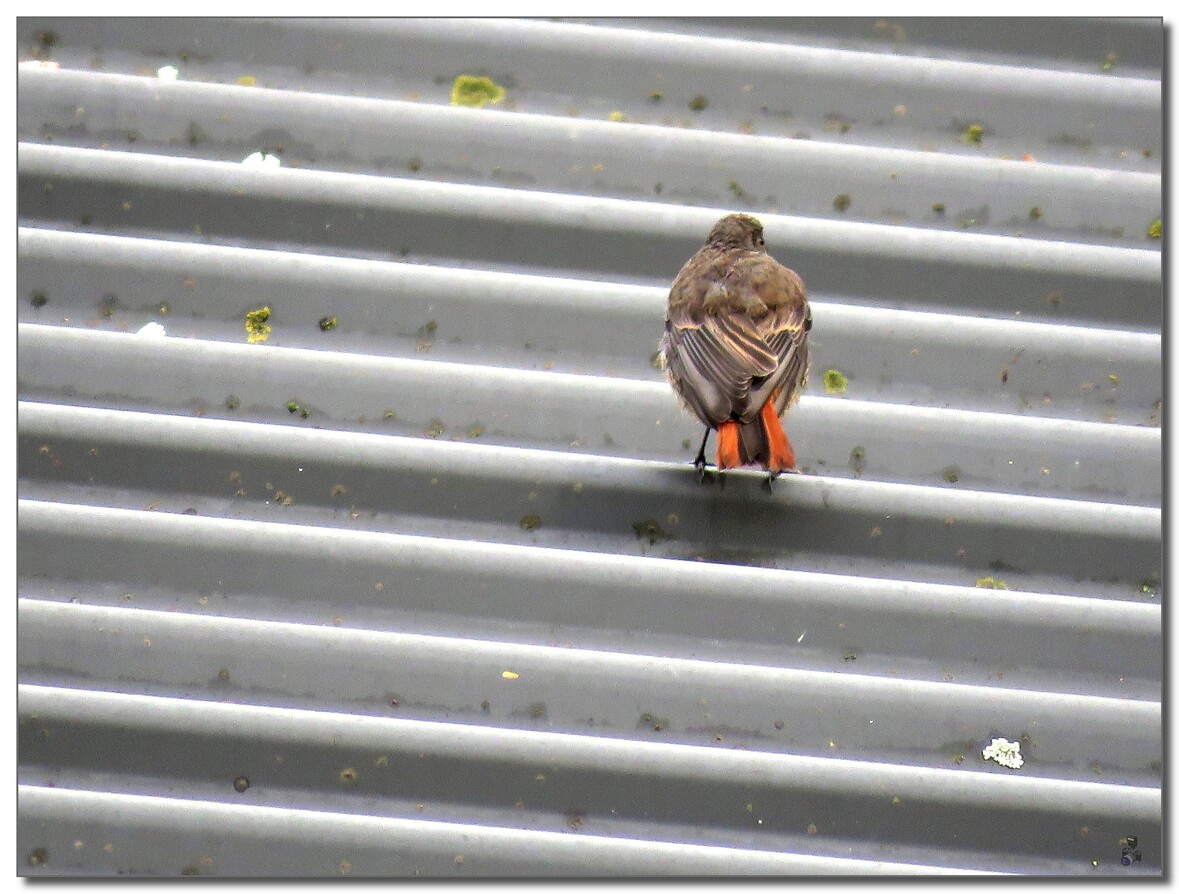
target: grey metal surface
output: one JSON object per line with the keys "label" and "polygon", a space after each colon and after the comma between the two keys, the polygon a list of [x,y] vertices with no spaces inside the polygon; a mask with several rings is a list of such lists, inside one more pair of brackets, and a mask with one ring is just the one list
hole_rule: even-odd
{"label": "grey metal surface", "polygon": [[[20,19],[18,54],[61,63],[19,71],[19,863],[22,874],[239,875],[1159,874],[1162,870],[1161,568],[1162,258],[1148,227],[1161,213],[1161,24],[1145,21],[970,22],[931,20],[593,21]],[[700,484],[688,464],[699,435],[652,364],[669,280],[725,210],[758,213],[772,253],[804,276],[814,307],[811,385],[788,423],[802,470],[765,491],[757,474]],[[458,74],[488,75],[507,89],[503,104],[476,111],[446,104]],[[1019,741],[1025,764],[1009,770],[981,757],[993,737]],[[246,344],[245,314],[271,307],[267,344]],[[277,170],[241,165],[256,150],[281,156]],[[824,393],[825,370],[846,374],[846,393]],[[157,321],[167,337],[135,335]]]}

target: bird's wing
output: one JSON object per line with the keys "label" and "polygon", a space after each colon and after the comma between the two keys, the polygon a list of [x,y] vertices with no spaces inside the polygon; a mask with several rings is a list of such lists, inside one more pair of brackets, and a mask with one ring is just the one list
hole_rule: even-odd
{"label": "bird's wing", "polygon": [[735,417],[755,416],[761,405],[750,407],[751,392],[758,382],[775,373],[781,361],[748,314],[693,314],[685,307],[669,312],[664,341],[665,362],[684,400],[702,422],[716,426]]}
{"label": "bird's wing", "polygon": [[763,380],[754,384],[749,396],[750,404],[760,408],[768,400],[773,399],[775,408],[779,416],[796,400],[806,379],[809,363],[807,338],[810,325],[810,310],[804,299],[801,303],[793,303],[780,306],[758,321],[759,331],[775,357],[777,369]]}
{"label": "bird's wing", "polygon": [[734,418],[750,423],[769,399],[780,413],[793,400],[805,378],[808,363],[806,339],[811,322],[802,279],[763,252],[731,254],[711,252],[706,248],[691,259],[677,276],[670,293],[662,355],[677,392],[703,423],[714,426]]}

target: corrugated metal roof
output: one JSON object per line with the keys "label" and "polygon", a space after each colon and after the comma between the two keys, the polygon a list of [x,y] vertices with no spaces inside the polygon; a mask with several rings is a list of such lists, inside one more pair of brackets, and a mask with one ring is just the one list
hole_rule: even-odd
{"label": "corrugated metal roof", "polygon": [[[1122,875],[1161,873],[1161,567],[1162,259],[1150,225],[1161,216],[1161,23],[1154,20],[644,20],[608,21],[20,19],[20,58],[60,63],[19,71],[19,864],[24,874],[269,875],[513,875],[1019,872]],[[802,472],[764,491],[761,474],[733,473],[701,485],[690,463],[699,433],[653,364],[669,282],[723,212],[757,213],[772,253],[807,281],[814,313],[811,385],[790,420]],[[476,111],[447,104],[461,74],[488,76],[507,90],[503,103]],[[1019,742],[1025,764],[1011,770],[981,756],[995,737]],[[247,344],[245,314],[271,308],[268,342]],[[846,374],[846,394],[824,393],[825,370]],[[280,157],[274,170],[240,164],[255,151]],[[167,338],[134,335],[154,320]]]}

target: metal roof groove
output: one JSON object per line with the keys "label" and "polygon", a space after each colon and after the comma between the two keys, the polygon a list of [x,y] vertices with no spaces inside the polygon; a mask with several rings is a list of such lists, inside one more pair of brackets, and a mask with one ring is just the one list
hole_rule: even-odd
{"label": "metal roof groove", "polygon": [[[20,58],[59,63],[18,72],[18,864],[23,874],[412,875],[1158,874],[1162,873],[1162,243],[1149,230],[1162,211],[1162,32],[1159,22],[977,20],[965,31],[944,20],[343,20],[20,18]],[[757,214],[773,254],[804,277],[814,312],[810,385],[788,422],[802,470],[764,489],[763,475],[739,472],[701,483],[688,462],[700,436],[653,363],[669,282],[720,214]],[[486,75],[507,90],[502,102],[477,111],[448,105],[459,74]],[[1018,741],[1025,764],[1014,770],[982,757],[993,738]],[[268,306],[268,343],[246,344],[245,314]],[[276,169],[241,164],[262,150],[282,159]],[[826,370],[845,375],[846,392],[825,394]]]}
{"label": "metal roof groove", "polygon": [[[575,190],[596,159],[609,159],[609,171],[597,174],[619,198],[650,197],[657,182],[660,193],[718,205],[732,199],[735,189],[795,214],[833,217],[832,200],[841,193],[853,195],[857,209],[873,206],[875,215],[894,223],[915,219],[926,226],[959,227],[974,219],[973,228],[1056,240],[1066,236],[1155,247],[1145,234],[1161,188],[1159,174],[932,153],[927,151],[824,143],[783,137],[720,133],[515,112],[485,116],[476,146],[469,145],[469,110],[394,100],[381,100],[258,88],[245,97],[237,86],[155,82],[139,77],[85,73],[29,72],[25,90],[30,117],[58,109],[59,122],[42,130],[58,144],[76,142],[76,107],[85,107],[87,118],[108,117],[106,129],[82,131],[82,140],[118,141],[133,127],[138,142],[168,155],[215,154],[236,162],[251,150],[261,129],[283,134],[284,159],[295,166],[369,173],[392,167],[403,177],[410,169],[437,180],[463,180],[473,171],[492,172],[502,182],[525,188]],[[211,104],[223,110],[212,132],[191,130]],[[1093,227],[1094,209],[1101,209],[1101,228]]]}
{"label": "metal roof groove", "polygon": [[[538,712],[556,724],[575,722],[577,717],[542,699],[545,688],[578,685],[597,739],[619,742],[623,751],[644,735],[633,727],[631,686],[679,722],[661,726],[657,749],[681,745],[697,751],[723,743],[737,729],[746,728],[772,702],[791,729],[758,744],[759,761],[786,751],[789,757],[834,755],[891,768],[859,772],[857,788],[902,787],[900,797],[918,798],[913,782],[904,787],[905,767],[930,771],[939,779],[964,781],[953,769],[938,768],[944,746],[972,725],[1035,727],[1041,747],[1044,770],[1038,778],[1092,785],[1071,767],[1084,762],[1089,747],[1078,730],[1102,736],[1107,760],[1121,764],[1146,763],[1163,718],[1158,702],[935,681],[897,680],[871,674],[778,668],[718,661],[487,641],[448,636],[377,632],[342,627],[213,617],[112,607],[75,607],[30,599],[21,607],[30,663],[54,667],[60,679],[80,672],[73,656],[55,657],[51,645],[97,637],[111,642],[102,660],[86,662],[89,693],[111,685],[116,674],[153,677],[145,692],[173,705],[182,700],[193,715],[203,711],[190,694],[212,655],[238,671],[220,690],[228,695],[243,686],[252,691],[255,706],[307,704],[298,687],[274,667],[280,657],[314,675],[320,699],[348,700],[352,693],[414,689],[417,700],[406,707],[427,717],[438,716],[430,707],[452,691],[466,692],[469,701],[454,712],[465,721],[463,738],[481,739],[476,730],[505,730],[529,723]],[[514,702],[500,668],[520,674],[519,697],[535,699],[528,710],[505,707]],[[1146,797],[1160,798],[1144,772],[1126,780]],[[871,725],[849,715],[855,705],[871,704]],[[579,737],[571,741],[569,753],[584,756],[591,746]],[[722,778],[730,772],[725,762],[714,760],[708,775]],[[918,722],[927,733],[926,743],[913,742],[912,730]],[[425,661],[432,666],[428,679],[410,670]],[[831,722],[802,719],[820,713],[837,714]],[[512,759],[527,764],[538,758],[526,750]],[[264,714],[251,725],[258,733],[267,728]],[[553,739],[549,765],[560,764]],[[103,709],[121,716],[117,699]],[[170,657],[160,663],[152,658],[156,649]],[[40,721],[50,722],[54,715],[38,712]],[[471,750],[494,749],[492,741]]]}
{"label": "metal roof groove", "polygon": [[[250,805],[230,808],[210,801],[24,787],[19,792],[32,820],[48,825],[73,821],[76,808],[102,832],[116,831],[115,837],[152,842],[155,853],[166,849],[167,839],[213,827],[226,830],[227,838],[253,841],[288,862],[305,862],[323,871],[344,874],[372,872],[372,866],[387,866],[394,874],[415,875],[544,875],[733,874],[845,874],[956,875],[961,871],[921,864],[669,842],[613,836],[578,836],[577,840],[561,832],[323,811]],[[208,848],[223,862],[232,856],[217,842]],[[241,875],[267,875],[270,871],[245,865]],[[148,858],[146,865],[162,873],[164,864]],[[334,860],[334,854],[347,850],[353,860]],[[413,863],[399,859],[401,853],[419,854]],[[193,863],[191,874],[199,874],[200,866]],[[383,855],[394,854],[392,867]],[[209,856],[205,868],[219,861]]]}
{"label": "metal roof groove", "polygon": [[[350,427],[379,414],[394,392],[400,432],[444,424],[466,438],[473,425],[482,427],[477,440],[565,449],[582,447],[610,455],[668,455],[696,434],[663,383],[581,374],[503,368],[433,360],[369,356],[287,347],[262,347],[189,339],[155,343],[118,333],[86,333],[25,324],[20,330],[23,347],[19,368],[28,393],[48,397],[68,392],[73,399],[132,410],[147,406],[179,414],[196,403],[205,409],[222,405],[244,376],[255,383],[245,411],[280,409],[294,397],[320,421]],[[865,438],[875,444],[870,464],[877,480],[930,482],[945,478],[948,469],[969,465],[974,474],[955,473],[965,487],[987,486],[1010,492],[1092,499],[1104,495],[1110,502],[1151,503],[1161,487],[1161,470],[1154,462],[1161,448],[1161,432],[1147,427],[901,405],[806,395],[794,415],[794,428],[811,446],[799,456],[803,469],[822,470],[823,457],[848,452]],[[161,362],[163,368],[136,407],[120,395],[134,393],[137,381]],[[199,392],[184,371],[207,364],[226,373],[206,375]],[[1100,464],[1107,452],[1123,456],[1126,474],[1111,473]],[[600,446],[584,433],[598,425],[619,433]],[[916,433],[928,451],[917,457],[906,448]],[[969,447],[960,442],[963,428],[977,433]],[[234,411],[220,409],[213,412],[233,417]],[[448,403],[444,420],[435,414]],[[1057,467],[1040,472],[1048,461]]]}
{"label": "metal roof groove", "polygon": [[[448,337],[431,341],[429,357],[498,366],[583,372],[662,382],[664,374],[650,365],[650,349],[666,294],[658,287],[336,257],[27,228],[20,228],[20,283],[54,292],[82,270],[94,296],[125,294],[133,283],[157,299],[149,304],[120,304],[121,322],[128,330],[153,320],[163,302],[177,315],[202,310],[204,331],[223,339],[236,338],[245,309],[271,303],[289,324],[272,333],[270,344],[330,350],[373,350],[343,331],[327,344],[315,324],[325,310],[356,319],[385,339],[384,352],[420,357],[421,328],[433,319]],[[1116,419],[1146,425],[1161,393],[1161,336],[1156,332],[1114,330],[1092,326],[944,314],[832,303],[818,297],[811,305],[822,320],[824,337],[813,345],[816,368],[835,367],[848,373],[855,394],[895,403],[916,402],[1014,413],[1107,421],[1114,392],[1107,375],[1117,375]],[[585,325],[602,331],[606,344],[589,351],[579,333]],[[1007,370],[1010,388],[994,388],[1003,368]],[[48,322],[49,311],[27,317],[30,323]],[[202,275],[188,287],[180,285],[198,268]],[[1024,380],[1028,363],[1035,369],[1034,384]],[[1095,386],[1088,394],[1077,387],[1087,381]],[[326,287],[333,296],[317,306]]]}
{"label": "metal roof groove", "polygon": [[[366,614],[382,606],[374,581],[397,589],[401,607],[418,612],[403,628],[431,634],[494,630],[496,624],[559,624],[579,628],[579,642],[609,642],[615,631],[592,636],[593,605],[609,605],[613,630],[626,630],[645,650],[681,650],[698,620],[718,602],[735,608],[712,620],[712,637],[692,643],[692,654],[724,654],[728,660],[755,655],[764,662],[813,663],[840,638],[816,622],[827,612],[842,613],[845,633],[868,655],[961,657],[961,648],[946,638],[951,631],[970,624],[976,651],[1011,669],[1004,678],[1018,686],[1021,668],[1035,667],[1056,686],[1100,686],[1101,653],[1127,651],[1123,677],[1109,691],[1157,696],[1158,685],[1143,683],[1158,660],[1160,607],[1126,600],[999,590],[983,603],[973,587],[808,572],[791,569],[763,569],[497,543],[95,507],[23,500],[20,505],[22,532],[38,548],[28,567],[45,576],[54,568],[76,575],[85,570],[104,586],[150,587],[157,576],[186,586],[195,605],[201,592],[282,592],[299,601],[285,606],[286,617],[307,621],[324,618],[306,582],[316,566],[330,565],[334,580],[349,587]],[[436,593],[474,591],[484,594],[479,611],[462,618],[440,615]],[[231,556],[250,572],[229,580],[217,573],[218,559]],[[564,582],[559,596],[537,601],[535,592],[556,578]],[[765,649],[787,630],[796,643],[789,652]],[[220,611],[250,617],[250,605],[223,601]],[[1083,683],[1062,675],[1066,670],[1084,674]],[[919,639],[905,628],[920,619]],[[515,589],[501,589],[499,581],[515,581]],[[1091,647],[1094,636],[1104,640],[1101,650]],[[187,550],[174,549],[176,543],[193,543]]]}
{"label": "metal roof groove", "polygon": [[[718,17],[709,19],[652,17],[610,20],[612,27],[727,37],[740,40],[798,44],[820,48],[845,49],[961,60],[1092,73],[1094,60],[1105,61],[1110,51],[1116,49],[1118,71],[1128,68],[1138,77],[1160,77],[1156,18],[1021,17],[1013,18],[960,16],[932,18],[906,17],[789,17],[728,18]],[[573,18],[567,21],[594,24],[596,20]]]}
{"label": "metal roof groove", "polygon": [[[494,267],[512,263],[531,273],[543,270],[591,277],[613,269],[620,278],[650,280],[651,265],[673,266],[691,252],[700,232],[725,210],[681,207],[659,203],[436,182],[426,191],[414,180],[334,172],[299,170],[254,171],[226,162],[169,158],[123,152],[21,144],[18,193],[29,222],[55,218],[62,203],[86,210],[87,225],[145,236],[153,227],[172,240],[205,239],[263,247],[373,255],[381,259],[443,259],[448,245],[468,262]],[[797,264],[815,268],[807,287],[817,292],[906,307],[948,308],[958,301],[972,304],[976,312],[1051,314],[1051,295],[1085,295],[1079,309],[1070,300],[1064,313],[1090,320],[1157,329],[1161,314],[1161,256],[1155,251],[916,229],[853,221],[832,221],[761,213],[760,218],[774,235],[768,245],[788,244]],[[956,282],[953,299],[928,287],[939,280]],[[169,201],[176,189],[184,192],[185,203]],[[389,232],[397,233],[396,249],[389,245]],[[913,289],[914,279],[926,284],[923,292]]]}
{"label": "metal roof groove", "polygon": [[112,717],[131,716],[136,727],[208,737],[228,734],[245,723],[274,741],[423,752],[442,757],[477,754],[482,762],[529,765],[542,761],[555,770],[562,765],[586,767],[609,773],[723,781],[732,773],[740,780],[784,788],[815,788],[842,794],[892,790],[913,798],[954,801],[965,796],[999,808],[1023,807],[1031,796],[1045,812],[1064,813],[1094,808],[1145,819],[1162,798],[1156,789],[1098,782],[1004,775],[982,771],[963,771],[797,754],[777,754],[596,735],[590,736],[512,729],[490,725],[445,723],[384,717],[355,716],[351,725],[342,724],[340,716],[320,711],[195,700],[189,706],[170,698],[79,690],[65,690],[28,684],[24,688],[31,706],[49,722],[57,720],[110,726]]}

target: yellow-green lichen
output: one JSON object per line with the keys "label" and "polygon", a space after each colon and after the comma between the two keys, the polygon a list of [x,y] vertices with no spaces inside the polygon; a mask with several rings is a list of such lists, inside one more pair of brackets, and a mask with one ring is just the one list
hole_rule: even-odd
{"label": "yellow-green lichen", "polygon": [[1009,590],[1010,588],[1005,582],[998,580],[992,576],[976,579],[975,586],[979,588],[1002,590]]}
{"label": "yellow-green lichen", "polygon": [[245,313],[245,325],[248,343],[255,344],[266,342],[272,332],[272,328],[267,322],[271,315],[271,309],[267,306]]}
{"label": "yellow-green lichen", "polygon": [[627,121],[626,116],[622,111],[614,110],[607,116],[609,121],[618,123]]}
{"label": "yellow-green lichen", "polygon": [[489,77],[478,77],[467,75],[460,75],[454,81],[450,98],[450,105],[474,108],[480,108],[489,103],[499,103],[504,99],[506,94],[504,88],[496,84]]}
{"label": "yellow-green lichen", "polygon": [[709,103],[708,98],[702,95],[696,95],[688,106],[693,112],[702,112],[708,107]]}
{"label": "yellow-green lichen", "polygon": [[537,515],[533,514],[529,514],[521,517],[519,524],[521,528],[526,531],[534,531],[542,526],[542,519]]}
{"label": "yellow-green lichen", "polygon": [[866,456],[866,452],[864,446],[856,446],[852,448],[849,459],[849,465],[852,469],[856,477],[860,477],[862,473]]}
{"label": "yellow-green lichen", "polygon": [[978,124],[971,124],[966,129],[963,138],[965,142],[975,144],[981,144],[984,131],[983,126]]}
{"label": "yellow-green lichen", "polygon": [[851,206],[851,197],[847,194],[838,194],[833,201],[833,205],[834,209],[840,212],[846,211]]}
{"label": "yellow-green lichen", "polygon": [[1161,239],[1162,229],[1162,224],[1161,219],[1157,219],[1151,223],[1147,231],[1148,238]]}
{"label": "yellow-green lichen", "polygon": [[326,332],[335,329],[338,325],[338,318],[334,317],[324,317],[319,320],[318,325],[320,330]]}
{"label": "yellow-green lichen", "polygon": [[835,369],[830,369],[824,373],[823,379],[826,393],[830,395],[835,394],[841,394],[846,392],[848,381],[847,377],[842,373]]}

